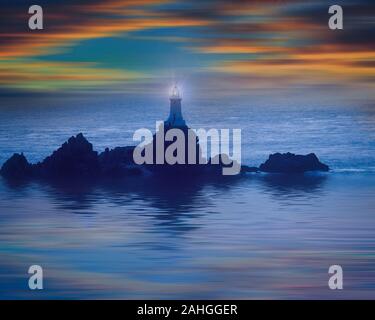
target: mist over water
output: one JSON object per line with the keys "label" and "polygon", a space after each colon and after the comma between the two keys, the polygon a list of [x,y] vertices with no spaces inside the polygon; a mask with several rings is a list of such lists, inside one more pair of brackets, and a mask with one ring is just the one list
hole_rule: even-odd
{"label": "mist over water", "polygon": [[[192,182],[129,179],[120,183],[93,185],[78,183],[73,185],[30,183],[12,184],[0,179],[0,298],[182,298],[375,298],[375,196],[375,114],[371,109],[363,107],[266,106],[211,103],[203,105],[183,102],[183,113],[188,125],[194,128],[242,128],[242,164],[259,165],[273,152],[314,153],[334,170],[329,173],[290,177],[286,180],[276,175],[250,174],[242,177]],[[165,120],[168,114],[168,101],[143,102],[99,99],[52,102],[47,99],[35,105],[7,104],[5,100],[0,109],[0,164],[16,152],[24,152],[31,163],[42,160],[71,136],[82,131],[97,151],[118,146],[131,145],[133,132],[141,127],[154,128],[156,120]],[[45,273],[45,290],[33,292],[27,288],[27,268],[34,263],[43,266]],[[344,291],[333,291],[328,288],[328,267],[335,263],[344,268]]]}

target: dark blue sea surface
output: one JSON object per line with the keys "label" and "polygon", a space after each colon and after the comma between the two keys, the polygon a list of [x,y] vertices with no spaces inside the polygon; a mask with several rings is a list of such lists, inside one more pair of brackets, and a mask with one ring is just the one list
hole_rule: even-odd
{"label": "dark blue sea surface", "polygon": [[[219,298],[325,298],[375,298],[375,111],[368,106],[340,106],[260,105],[250,102],[244,105],[212,103],[203,105],[192,102],[184,105],[183,114],[192,128],[242,128],[242,156],[244,164],[258,165],[274,152],[316,153],[333,170],[328,173],[283,178],[277,175],[249,174],[239,178],[191,182],[129,179],[107,185],[76,183],[72,185],[36,182],[10,183],[0,177],[0,298],[125,298],[129,299],[158,298],[180,299]],[[25,104],[2,99],[0,109],[0,161],[1,165],[13,152],[23,152],[32,163],[41,160],[74,134],[82,131],[98,152],[110,147],[133,144],[132,137],[135,130],[143,127],[154,129],[156,120],[164,120],[168,114],[168,102],[158,101],[151,103],[106,98],[86,100],[69,98],[57,100],[47,99]],[[44,272],[44,290],[31,292],[28,288],[28,267],[33,264],[42,265]],[[344,271],[344,290],[328,289],[328,268],[332,265],[341,265]]]}

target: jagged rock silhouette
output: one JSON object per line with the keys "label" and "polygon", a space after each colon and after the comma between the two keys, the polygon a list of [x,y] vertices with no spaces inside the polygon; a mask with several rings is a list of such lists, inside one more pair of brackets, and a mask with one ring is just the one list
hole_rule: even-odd
{"label": "jagged rock silhouette", "polygon": [[0,174],[4,177],[10,179],[20,179],[28,177],[30,177],[32,173],[32,166],[27,160],[25,156],[24,156],[22,152],[21,154],[15,153],[4,163],[0,171]]}
{"label": "jagged rock silhouette", "polygon": [[306,155],[297,155],[288,152],[283,154],[279,153],[271,154],[266,162],[260,165],[260,171],[272,173],[302,173],[310,171],[329,171],[329,167],[319,161],[318,157],[313,153]]}
{"label": "jagged rock silhouette", "polygon": [[100,169],[98,157],[98,153],[93,150],[92,144],[88,142],[81,132],[76,137],[72,137],[59,148],[41,162],[33,166],[33,174],[38,176],[53,177],[89,177],[95,175]]}
{"label": "jagged rock silhouette", "polygon": [[[123,178],[129,176],[140,175],[150,173],[155,173],[167,175],[179,175],[188,178],[193,175],[214,176],[221,175],[221,168],[226,166],[222,160],[225,159],[227,164],[228,159],[228,155],[218,155],[218,165],[211,159],[204,165],[197,164],[193,165],[186,164],[182,165],[170,165],[166,164],[160,165],[138,165],[134,163],[133,156],[134,146],[121,147],[117,147],[111,150],[107,149],[100,154],[93,150],[93,145],[86,139],[82,133],[70,138],[59,148],[41,162],[31,165],[23,154],[14,154],[5,162],[0,171],[0,173],[4,178],[11,179],[40,178],[59,178],[70,179]],[[278,153],[270,155],[268,160],[259,167],[242,166],[241,173],[252,172],[285,173],[303,173],[309,171],[328,171],[329,167],[321,162],[313,152],[307,155],[297,155],[290,153]],[[199,148],[199,142],[196,147]]]}

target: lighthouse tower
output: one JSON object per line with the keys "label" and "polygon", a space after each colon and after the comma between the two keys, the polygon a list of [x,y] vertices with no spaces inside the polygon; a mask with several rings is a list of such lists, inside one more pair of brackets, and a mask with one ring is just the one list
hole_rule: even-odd
{"label": "lighthouse tower", "polygon": [[182,99],[179,91],[177,86],[174,86],[170,96],[170,113],[168,118],[165,122],[166,127],[186,127],[186,124],[184,119],[183,118],[181,110],[181,101]]}

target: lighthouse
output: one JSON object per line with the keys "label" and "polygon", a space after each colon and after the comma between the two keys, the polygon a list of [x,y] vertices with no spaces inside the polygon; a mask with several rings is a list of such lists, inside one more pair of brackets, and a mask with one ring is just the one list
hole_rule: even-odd
{"label": "lighthouse", "polygon": [[186,127],[186,124],[184,119],[183,118],[181,110],[181,102],[182,100],[178,87],[175,85],[172,90],[171,94],[170,95],[170,113],[168,118],[165,122],[165,126],[168,127],[173,127],[182,128]]}

